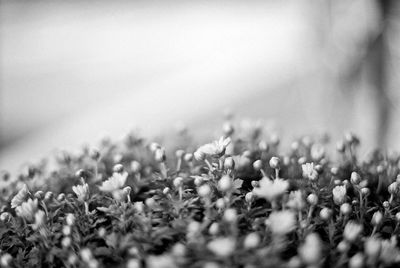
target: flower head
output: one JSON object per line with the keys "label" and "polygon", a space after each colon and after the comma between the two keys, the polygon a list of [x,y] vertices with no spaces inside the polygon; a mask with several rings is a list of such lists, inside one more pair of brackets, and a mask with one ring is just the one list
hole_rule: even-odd
{"label": "flower head", "polygon": [[306,163],[302,165],[302,171],[303,177],[308,179],[312,181],[314,181],[318,179],[318,173],[314,168],[314,163]]}
{"label": "flower head", "polygon": [[214,157],[218,158],[225,154],[225,151],[228,145],[230,144],[231,140],[228,136],[228,138],[220,137],[220,139],[211,143],[205,144],[198,148],[194,154],[196,160],[204,160],[201,158],[203,158],[207,156]]}
{"label": "flower head", "polygon": [[350,242],[354,242],[356,240],[363,230],[363,226],[353,221],[349,221],[346,225],[344,229],[343,234],[344,239],[345,239]]}
{"label": "flower head", "polygon": [[306,204],[305,203],[302,192],[299,190],[295,190],[297,191],[291,191],[289,194],[289,199],[287,203],[287,205],[288,207],[296,210],[300,210],[304,208]]}
{"label": "flower head", "polygon": [[346,186],[341,185],[343,186],[337,185],[339,186],[335,186],[332,191],[333,197],[333,201],[334,199],[335,204],[340,205],[344,203],[346,199],[347,193]]}
{"label": "flower head", "polygon": [[23,218],[29,222],[33,222],[35,214],[38,210],[38,200],[36,199],[33,200],[29,198],[26,202],[24,202],[19,206],[14,210],[16,210],[16,214],[20,217]]}
{"label": "flower head", "polygon": [[35,214],[34,219],[35,217],[35,220],[32,226],[33,230],[39,230],[45,227],[46,221],[46,215],[44,211],[40,210],[38,210]]}
{"label": "flower head", "polygon": [[321,261],[322,257],[322,252],[321,250],[322,246],[322,242],[318,234],[314,233],[309,233],[311,234],[308,234],[303,245],[299,247],[299,254],[301,258],[307,265],[312,266],[319,263]]}
{"label": "flower head", "polygon": [[104,192],[113,192],[117,190],[121,190],[123,188],[128,176],[128,173],[126,172],[118,173],[114,172],[112,176],[107,180],[103,182],[99,189]]}
{"label": "flower head", "polygon": [[296,223],[296,218],[294,212],[293,212],[289,210],[282,210],[284,211],[272,212],[266,222],[270,229],[273,234],[280,235],[284,235],[291,232],[295,227]]}
{"label": "flower head", "polygon": [[226,257],[230,255],[234,252],[236,244],[234,239],[226,237],[227,238],[218,238],[208,243],[207,248],[211,251],[216,255],[222,257]]}
{"label": "flower head", "polygon": [[72,187],[72,189],[77,196],[78,200],[82,201],[86,201],[89,197],[89,187],[87,183],[82,184],[84,185],[76,185]]}
{"label": "flower head", "polygon": [[289,183],[287,181],[278,178],[274,180],[270,180],[269,178],[265,177],[259,181],[259,187],[253,188],[253,192],[256,196],[264,198],[269,201],[272,201],[276,199],[285,193],[289,187]]}
{"label": "flower head", "polygon": [[23,186],[16,195],[12,198],[11,203],[11,208],[15,208],[19,206],[24,202],[26,201],[30,193],[26,184],[23,185]]}

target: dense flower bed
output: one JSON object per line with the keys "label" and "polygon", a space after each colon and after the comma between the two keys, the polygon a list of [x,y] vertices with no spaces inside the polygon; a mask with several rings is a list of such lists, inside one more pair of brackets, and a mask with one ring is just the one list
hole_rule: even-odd
{"label": "dense flower bed", "polygon": [[62,153],[56,157],[56,168],[49,169],[44,162],[30,166],[15,179],[4,173],[2,180],[9,180],[0,197],[0,267],[147,267],[151,268],[174,267],[347,267],[396,267],[400,262],[398,242],[400,216],[399,203],[399,155],[393,153],[389,156],[376,151],[361,161],[357,156],[358,138],[348,133],[336,146],[337,152],[325,153],[326,139],[303,137],[293,142],[287,150],[281,150],[277,136],[268,136],[259,125],[248,125],[235,131],[231,123],[226,123],[220,139],[204,145],[197,145],[183,132],[179,134],[182,143],[167,153],[161,145],[130,135],[122,142],[116,143],[105,138],[97,148],[85,148],[79,153]]}

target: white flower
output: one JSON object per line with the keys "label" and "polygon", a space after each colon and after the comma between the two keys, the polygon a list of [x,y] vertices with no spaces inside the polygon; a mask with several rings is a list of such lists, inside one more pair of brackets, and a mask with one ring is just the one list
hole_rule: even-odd
{"label": "white flower", "polygon": [[363,226],[353,221],[349,221],[346,225],[344,229],[343,234],[344,239],[345,239],[350,242],[354,242],[356,240],[363,230]]}
{"label": "white flower", "polygon": [[37,199],[33,200],[29,198],[26,202],[24,202],[19,206],[15,209],[18,216],[23,218],[29,222],[33,222],[35,214],[38,210],[38,201]]}
{"label": "white flower", "polygon": [[305,203],[302,192],[299,190],[295,190],[297,191],[291,191],[289,194],[289,199],[287,203],[287,205],[288,207],[296,210],[300,210],[304,208],[306,204]]}
{"label": "white flower", "polygon": [[40,210],[38,210],[35,214],[34,218],[35,218],[34,224],[32,225],[32,229],[34,230],[38,230],[44,228],[46,223],[46,215],[44,211]]}
{"label": "white flower", "polygon": [[103,182],[99,189],[104,192],[113,192],[117,190],[121,190],[123,188],[128,176],[128,174],[129,173],[125,172],[120,173],[114,172],[112,176],[107,180]]}
{"label": "white flower", "polygon": [[312,158],[317,161],[321,159],[325,156],[325,151],[324,147],[320,144],[313,144],[310,151],[311,155]]}
{"label": "white flower", "polygon": [[244,248],[249,249],[257,247],[259,245],[261,240],[259,234],[255,232],[248,234],[245,238],[243,244],[244,244]]}
{"label": "white flower", "polygon": [[307,265],[312,266],[320,262],[322,258],[322,254],[321,250],[322,246],[322,242],[318,234],[314,233],[309,233],[311,234],[308,234],[303,245],[299,247],[299,254],[301,258]]}
{"label": "white flower", "polygon": [[194,155],[197,161],[202,160],[203,160],[205,155],[206,156],[216,157],[220,157],[225,154],[226,147],[230,144],[231,140],[228,136],[228,138],[221,137],[218,141],[214,141],[214,142],[203,145],[197,149]]}
{"label": "white flower", "polygon": [[341,186],[337,185],[339,186],[335,186],[332,191],[334,203],[338,205],[340,205],[344,203],[346,199],[347,193],[346,186]]}
{"label": "white flower", "polygon": [[253,188],[253,192],[256,196],[267,199],[268,201],[272,201],[276,199],[285,193],[289,187],[289,183],[287,181],[278,178],[274,180],[270,180],[269,178],[265,177],[259,181],[259,187]]}
{"label": "white flower", "polygon": [[222,257],[226,257],[230,255],[234,252],[235,248],[235,240],[232,238],[227,238],[229,237],[225,238],[218,238],[212,241],[207,244],[207,248],[211,251],[216,255]]}
{"label": "white flower", "polygon": [[296,223],[296,219],[295,215],[292,211],[286,210],[282,210],[284,211],[272,212],[267,220],[267,224],[271,230],[272,233],[278,235],[284,235],[291,232],[295,227]]}
{"label": "white flower", "polygon": [[19,191],[13,198],[11,201],[11,208],[15,208],[19,206],[24,202],[27,200],[28,196],[30,193],[26,184],[24,184],[22,188]]}
{"label": "white flower", "polygon": [[76,185],[72,187],[72,189],[77,196],[78,200],[82,201],[86,201],[89,197],[89,188],[87,183],[82,184],[84,185]]}
{"label": "white flower", "polygon": [[392,239],[388,240],[383,240],[381,244],[381,250],[379,259],[385,264],[389,265],[400,261],[400,252],[397,248],[397,240],[394,236]]}
{"label": "white flower", "polygon": [[318,173],[314,168],[314,163],[306,163],[302,165],[302,169],[303,177],[308,179],[312,181],[314,181],[318,179]]}
{"label": "white flower", "polygon": [[164,254],[162,255],[151,255],[146,259],[146,263],[148,268],[174,268],[178,267],[172,255],[168,254]]}

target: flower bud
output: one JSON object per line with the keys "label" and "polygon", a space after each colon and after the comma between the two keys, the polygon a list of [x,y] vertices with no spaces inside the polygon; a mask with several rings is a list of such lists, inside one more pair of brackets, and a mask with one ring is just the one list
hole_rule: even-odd
{"label": "flower bud", "polygon": [[118,173],[122,173],[124,170],[124,166],[121,164],[115,164],[113,168],[113,172]]}
{"label": "flower bud", "polygon": [[400,212],[399,212],[395,214],[395,217],[397,222],[400,222]]}
{"label": "flower bud", "polygon": [[312,206],[313,206],[317,205],[318,201],[318,196],[315,194],[309,194],[307,197],[307,202]]}
{"label": "flower bud", "polygon": [[70,247],[72,242],[70,237],[68,236],[64,237],[63,238],[61,241],[61,245],[62,243],[63,248],[67,248]]}
{"label": "flower bud", "polygon": [[142,202],[135,202],[133,205],[134,209],[138,212],[136,213],[143,213],[144,211],[144,203]]}
{"label": "flower bud", "polygon": [[345,203],[340,206],[340,211],[343,215],[347,216],[351,214],[352,210],[352,208],[350,204],[349,203]]}
{"label": "flower bud", "polygon": [[250,249],[255,248],[259,245],[261,240],[259,234],[255,232],[248,234],[245,238],[243,244],[245,249]]}
{"label": "flower bud", "polygon": [[12,257],[9,253],[5,253],[1,255],[0,260],[0,266],[3,267],[10,267],[10,266],[12,262]]}
{"label": "flower bud", "polygon": [[176,158],[178,159],[182,159],[184,157],[185,153],[185,151],[180,149],[176,151],[175,154]]}
{"label": "flower bud", "polygon": [[64,236],[69,236],[71,233],[72,232],[71,227],[70,225],[64,225],[62,229],[62,232]]}
{"label": "flower bud", "polygon": [[150,209],[153,209],[156,205],[156,200],[155,202],[154,198],[147,198],[145,201],[146,206]]}
{"label": "flower bud", "polygon": [[165,149],[164,148],[161,148],[157,149],[154,153],[154,157],[157,162],[164,162],[166,159]]}
{"label": "flower bud", "polygon": [[353,221],[349,221],[346,225],[343,232],[343,237],[349,242],[355,242],[355,241],[362,232],[363,230],[363,226]]}
{"label": "flower bud", "polygon": [[169,187],[165,187],[163,190],[163,194],[166,195],[170,193],[170,188]]}
{"label": "flower bud", "polygon": [[321,219],[325,220],[326,221],[330,219],[332,215],[332,210],[328,208],[325,207],[321,209],[320,214]]}
{"label": "flower bud", "polygon": [[42,200],[44,197],[44,192],[40,190],[36,192],[35,191],[34,197],[38,199],[38,200]]}
{"label": "flower bud", "polygon": [[0,214],[0,221],[4,222],[8,222],[12,217],[12,215],[8,212],[4,212]]}
{"label": "flower bud", "polygon": [[280,159],[277,157],[272,157],[269,162],[270,167],[274,169],[280,169]]}
{"label": "flower bud", "polygon": [[66,216],[66,222],[68,226],[71,226],[75,224],[75,218],[74,214],[70,213],[69,212]]}
{"label": "flower bud", "polygon": [[259,182],[257,181],[251,181],[251,184],[253,188],[259,187]]}
{"label": "flower bud", "polygon": [[254,201],[254,194],[252,192],[248,192],[245,196],[245,201],[248,203],[250,203]]}
{"label": "flower bud", "polygon": [[181,177],[176,177],[173,182],[174,187],[178,188],[182,186],[183,184],[183,178]]}
{"label": "flower bud", "polygon": [[253,164],[253,168],[257,171],[261,170],[262,168],[262,161],[260,160],[256,160]]}
{"label": "flower bud", "polygon": [[228,169],[233,170],[235,167],[235,162],[232,157],[227,157],[226,159],[225,157],[224,164],[225,169]]}
{"label": "flower bud", "polygon": [[380,253],[381,249],[381,240],[375,237],[368,237],[364,244],[364,251],[365,253],[370,259],[375,260],[377,259]]}
{"label": "flower bud", "polygon": [[363,268],[364,266],[364,257],[362,253],[358,253],[356,254],[350,258],[349,263],[349,268]]}
{"label": "flower bud", "polygon": [[299,254],[303,262],[307,264],[307,266],[312,266],[317,264],[321,261],[322,257],[322,252],[321,250],[322,246],[322,242],[319,236],[315,233],[312,233],[306,236],[305,242],[299,249]]}
{"label": "flower bud", "polygon": [[57,201],[61,202],[64,201],[66,197],[64,193],[60,193],[57,197]]}
{"label": "flower bud", "polygon": [[269,149],[268,143],[267,142],[262,140],[262,141],[259,142],[258,146],[261,151],[267,152]]}
{"label": "flower bud", "polygon": [[141,169],[141,165],[140,162],[139,162],[135,160],[134,159],[131,163],[131,171],[134,173],[139,173]]}
{"label": "flower bud", "polygon": [[385,209],[389,209],[390,207],[390,203],[388,201],[384,201],[383,204],[382,204]]}
{"label": "flower bud", "polygon": [[352,172],[351,175],[350,180],[352,184],[357,185],[361,182],[361,176],[356,172]]}
{"label": "flower bud", "polygon": [[46,192],[46,193],[44,197],[44,200],[47,201],[51,201],[54,197],[54,193],[50,191]]}
{"label": "flower bud", "polygon": [[338,175],[339,169],[336,167],[332,167],[330,171],[332,174],[333,175]]}
{"label": "flower bud", "polygon": [[399,184],[396,182],[391,183],[388,187],[388,192],[392,195],[397,195],[399,191]]}
{"label": "flower bud", "polygon": [[223,133],[225,137],[228,137],[232,135],[234,131],[234,129],[233,125],[229,122],[225,122],[223,125]]}
{"label": "flower bud", "polygon": [[198,187],[198,192],[199,196],[204,197],[208,197],[211,193],[211,189],[209,185],[207,184],[205,184]]}
{"label": "flower bud", "polygon": [[386,169],[383,165],[378,165],[376,169],[378,174],[382,174]]}
{"label": "flower bud", "polygon": [[333,199],[335,203],[335,204],[340,205],[344,203],[346,199],[347,195],[347,191],[345,186],[335,186],[332,191],[333,195]]}
{"label": "flower bud", "polygon": [[307,158],[305,157],[300,157],[297,162],[298,162],[299,165],[302,165],[306,163],[307,162]]}
{"label": "flower bud", "polygon": [[237,213],[235,209],[229,208],[230,209],[226,209],[223,216],[224,220],[228,222],[235,222],[237,218]]}
{"label": "flower bud", "polygon": [[370,193],[370,189],[366,187],[365,187],[361,189],[361,192],[363,196],[368,196]]}
{"label": "flower bud", "polygon": [[194,182],[194,183],[196,186],[200,186],[203,182],[203,178],[201,177],[195,177]]}
{"label": "flower bud", "polygon": [[176,257],[184,257],[186,253],[186,248],[183,244],[179,243],[176,243],[172,248],[172,255]]}
{"label": "flower bud", "polygon": [[193,159],[193,154],[190,153],[186,153],[184,156],[184,161],[189,162],[191,162]]}
{"label": "flower bud", "polygon": [[217,235],[219,231],[219,224],[215,222],[211,224],[209,228],[209,231],[210,235]]}
{"label": "flower bud", "polygon": [[162,147],[157,143],[156,142],[152,142],[149,146],[150,151],[154,153],[155,153],[156,150]]}
{"label": "flower bud", "polygon": [[104,227],[100,227],[98,230],[98,233],[99,237],[104,238],[106,234],[106,229]]}
{"label": "flower bud", "polygon": [[378,226],[382,224],[383,220],[383,214],[379,211],[378,211],[374,213],[371,220],[371,224],[374,226]]}
{"label": "flower bud", "polygon": [[222,198],[220,198],[216,200],[216,207],[219,209],[224,209],[225,207],[225,200]]}
{"label": "flower bud", "polygon": [[270,136],[270,143],[274,146],[278,146],[280,142],[279,136],[275,134],[274,134]]}
{"label": "flower bud", "polygon": [[218,181],[218,185],[221,191],[227,192],[228,191],[232,189],[233,183],[231,176],[225,175]]}
{"label": "flower bud", "polygon": [[342,241],[338,243],[337,248],[338,251],[343,253],[344,252],[348,251],[350,247],[350,245],[347,241],[343,240]]}

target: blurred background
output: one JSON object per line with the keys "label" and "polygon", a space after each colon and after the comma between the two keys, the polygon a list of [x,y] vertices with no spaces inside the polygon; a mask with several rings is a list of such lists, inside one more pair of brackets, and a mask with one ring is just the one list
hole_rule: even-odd
{"label": "blurred background", "polygon": [[69,149],[95,141],[105,135],[119,139],[131,129],[139,129],[141,134],[150,136],[173,135],[173,128],[181,122],[187,125],[196,136],[208,136],[221,124],[224,110],[229,109],[239,117],[262,118],[273,122],[278,133],[284,137],[293,138],[303,134],[328,132],[334,140],[340,138],[344,131],[352,130],[359,135],[365,148],[381,147],[400,150],[399,92],[400,6],[396,0],[373,1],[316,0],[268,1],[113,1],[10,1],[0,0],[0,169],[15,170],[23,163],[49,154],[54,148]]}

